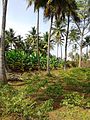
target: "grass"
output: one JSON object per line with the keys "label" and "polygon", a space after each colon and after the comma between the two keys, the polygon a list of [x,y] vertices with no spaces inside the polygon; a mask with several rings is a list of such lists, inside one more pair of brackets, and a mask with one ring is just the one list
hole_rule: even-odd
{"label": "grass", "polygon": [[80,107],[75,107],[71,108],[65,107],[63,107],[55,111],[49,113],[49,119],[52,120],[90,120],[90,110],[87,110]]}
{"label": "grass", "polygon": [[2,86],[1,84],[0,91],[0,120],[5,120],[18,119],[25,120],[29,119],[34,120],[48,120],[46,119],[53,120],[80,120],[89,120],[90,116],[90,68],[81,68],[83,69],[78,68],[74,68],[66,71],[60,70],[55,70],[51,71],[51,76],[47,76],[45,71],[40,71],[20,73],[9,73],[8,76],[8,85]]}

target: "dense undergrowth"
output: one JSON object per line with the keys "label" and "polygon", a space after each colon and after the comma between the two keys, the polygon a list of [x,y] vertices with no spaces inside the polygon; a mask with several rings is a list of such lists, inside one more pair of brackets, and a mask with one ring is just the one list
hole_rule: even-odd
{"label": "dense undergrowth", "polygon": [[[0,116],[2,120],[5,120],[5,117],[12,116],[13,116],[13,114],[18,118],[16,119],[27,120],[45,120],[49,119],[48,112],[55,110],[59,108],[62,110],[58,110],[58,119],[56,120],[72,120],[75,115],[76,115],[76,111],[78,111],[79,120],[89,120],[90,116],[88,113],[90,112],[90,68],[74,68],[66,71],[60,70],[52,71],[51,76],[47,76],[44,72],[36,72],[35,74],[30,72],[31,73],[24,73],[17,78],[21,80],[20,85],[19,83],[18,85],[19,81],[9,81],[7,85],[0,84]],[[82,111],[84,112],[83,114],[80,112]],[[87,110],[87,114],[84,114],[86,112]],[[54,120],[53,118],[50,120]],[[64,107],[64,112],[63,110]],[[78,109],[81,109],[81,111],[80,110]],[[71,109],[71,113],[70,111]]]}
{"label": "dense undergrowth", "polygon": [[[38,58],[36,52],[28,53],[22,50],[9,50],[11,51],[7,51],[6,54],[6,63],[7,69],[14,71],[22,71],[37,70],[38,68]],[[64,64],[64,60],[61,60],[59,57],[57,60],[56,56],[54,56],[50,55],[50,68],[52,69],[63,68]],[[40,62],[40,69],[42,70],[46,70],[47,66],[47,60],[46,55],[40,54],[39,58]],[[74,67],[78,66],[78,63],[73,61],[67,61],[67,65],[66,63],[67,67],[71,68],[69,67]]]}

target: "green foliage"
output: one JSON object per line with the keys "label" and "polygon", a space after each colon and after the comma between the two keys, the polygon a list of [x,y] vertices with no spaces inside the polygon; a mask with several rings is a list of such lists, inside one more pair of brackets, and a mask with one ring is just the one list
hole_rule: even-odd
{"label": "green foliage", "polygon": [[47,86],[48,80],[46,79],[42,79],[38,76],[36,76],[30,80],[27,81],[28,85],[26,86],[25,91],[27,94],[31,94],[36,92],[41,89],[45,87],[46,84]]}
{"label": "green foliage", "polygon": [[53,69],[58,68],[60,63],[58,59],[54,56],[52,56],[50,60],[50,67]]}
{"label": "green foliage", "polygon": [[[38,60],[37,56],[35,52],[30,53],[32,54],[28,53],[24,52],[26,51],[20,50],[9,50],[11,51],[7,51],[6,54],[6,61],[8,68],[14,71],[22,71],[33,70],[37,70],[38,68]],[[58,67],[61,67],[61,63],[62,65],[61,61],[57,60],[56,57],[52,56],[50,59],[50,65],[51,69],[54,69]],[[40,68],[43,70],[45,70],[47,66],[47,60],[46,56],[45,56],[41,54],[40,57]]]}
{"label": "green foliage", "polygon": [[66,64],[67,68],[77,67],[78,66],[78,62],[72,61],[67,61]]}
{"label": "green foliage", "polygon": [[48,112],[53,110],[53,101],[54,100],[51,99],[47,100],[36,109],[37,113],[38,117],[39,115],[39,120],[47,120],[47,117],[45,116],[48,116],[47,113]]}
{"label": "green foliage", "polygon": [[[60,105],[60,106],[64,107],[68,109],[70,108],[71,109],[76,107],[77,106],[82,107],[81,109],[86,108],[84,109],[90,108],[90,98],[88,97],[90,92],[90,68],[74,68],[66,71],[60,70],[59,69],[60,75],[58,76],[53,75],[49,77],[41,74],[41,72],[35,72],[35,75],[33,72],[27,73],[26,72],[20,77],[25,80],[22,82],[25,82],[24,86],[20,87],[19,85],[17,89],[15,85],[14,88],[7,84],[7,85],[0,84],[0,117],[2,116],[14,114],[20,115],[24,117],[25,119],[38,120],[47,120],[48,118],[48,112],[52,110],[53,110],[53,106],[56,107],[56,103],[59,99]],[[74,115],[76,115],[76,111],[70,112],[72,111],[66,112],[67,116],[70,117],[71,113]],[[61,115],[60,113],[62,119],[62,116],[65,117],[64,109]],[[11,84],[16,84],[17,83],[13,81],[13,83],[11,81]],[[87,116],[85,117],[84,115],[85,120],[86,120]],[[54,74],[58,75],[57,73]],[[74,92],[77,91],[79,92]],[[47,99],[50,98],[52,99]]]}
{"label": "green foliage", "polygon": [[16,50],[12,50],[7,52],[6,53],[6,58],[8,67],[12,70],[19,70],[24,71],[25,67],[29,67],[31,65],[30,62],[29,63],[28,65],[28,63],[29,59],[30,60],[26,53],[23,51]]}
{"label": "green foliage", "polygon": [[68,77],[64,77],[64,83],[65,81],[67,85],[72,85],[76,87],[78,87],[80,85],[80,81],[79,81],[74,77],[66,76]]}
{"label": "green foliage", "polygon": [[0,84],[0,113],[1,111],[0,115],[4,114],[3,113],[4,111],[6,115],[9,111],[11,107],[11,101],[12,97],[16,95],[17,93],[11,86],[7,85]]}
{"label": "green foliage", "polygon": [[62,105],[64,105],[70,107],[77,106],[81,106],[82,104],[82,102],[84,98],[85,97],[78,94],[80,93],[74,92],[70,93],[64,95],[64,99],[62,101]]}
{"label": "green foliage", "polygon": [[[87,110],[77,106],[73,107],[69,107],[65,106],[61,108],[55,112],[54,111],[54,115],[56,119],[57,120],[89,120],[90,118],[90,110],[89,109]],[[51,118],[50,120],[52,120]]]}
{"label": "green foliage", "polygon": [[47,65],[47,58],[43,56],[40,56],[40,68],[43,70],[45,70]]}
{"label": "green foliage", "polygon": [[90,99],[89,98],[85,100],[84,104],[84,108],[86,108],[90,109]]}
{"label": "green foliage", "polygon": [[70,89],[78,91],[85,93],[90,93],[90,68],[72,68],[74,69],[70,69],[66,71],[60,71],[60,76],[63,81],[62,81],[65,86],[68,86],[68,89]]}
{"label": "green foliage", "polygon": [[36,67],[34,66],[37,66],[37,57],[35,53],[30,54],[32,55],[26,53],[25,51],[17,50],[10,50],[12,51],[8,51],[6,54],[6,58],[8,67],[12,70],[17,71],[18,70],[19,71],[23,71],[31,69],[35,69]]}
{"label": "green foliage", "polygon": [[62,84],[56,83],[52,85],[48,85],[47,89],[46,90],[46,94],[49,96],[53,97],[57,97],[61,96],[63,92],[63,89],[61,85]]}
{"label": "green foliage", "polygon": [[25,95],[26,97],[25,91],[20,91],[14,90],[11,86],[7,85],[0,85],[0,116],[8,115],[12,113],[15,113],[22,114],[23,117],[31,119],[42,120],[46,120],[47,116],[47,112],[51,111],[53,109],[52,104],[53,104],[53,100],[51,99],[44,102],[40,104],[36,104],[38,103],[34,100],[30,98],[26,98]]}

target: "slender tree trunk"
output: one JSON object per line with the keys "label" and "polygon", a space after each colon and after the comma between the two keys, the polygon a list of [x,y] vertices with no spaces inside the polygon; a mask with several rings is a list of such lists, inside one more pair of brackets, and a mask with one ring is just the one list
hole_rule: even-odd
{"label": "slender tree trunk", "polygon": [[53,20],[53,16],[51,16],[51,21],[50,30],[48,36],[48,43],[47,56],[47,73],[49,76],[50,72],[50,59],[49,61],[50,57],[50,44],[51,32]]}
{"label": "slender tree trunk", "polygon": [[62,59],[62,44],[61,46],[61,61]]}
{"label": "slender tree trunk", "polygon": [[38,70],[40,68],[40,64],[39,53],[39,8],[37,11],[37,52],[38,64]]}
{"label": "slender tree trunk", "polygon": [[64,70],[66,70],[66,66],[67,56],[67,49],[68,39],[69,29],[70,17],[68,14],[68,21],[67,30],[66,37],[65,50],[65,61],[64,66]]}
{"label": "slender tree trunk", "polygon": [[79,62],[79,67],[83,67],[81,66],[82,62],[81,64],[82,60],[82,46],[83,42],[82,44],[83,40],[83,34],[82,32],[81,37],[80,49]]}
{"label": "slender tree trunk", "polygon": [[57,41],[57,43],[57,60],[58,58],[58,51],[59,45]]}
{"label": "slender tree trunk", "polygon": [[2,0],[2,22],[1,31],[1,35],[0,48],[0,81],[4,83],[6,82],[6,78],[5,67],[5,43],[4,45],[5,39],[5,30],[6,22],[6,18],[7,6],[8,0]]}
{"label": "slender tree trunk", "polygon": [[86,54],[88,60],[88,44],[86,47]]}
{"label": "slender tree trunk", "polygon": [[90,60],[90,49],[88,52],[88,57]]}
{"label": "slender tree trunk", "polygon": [[80,46],[80,50],[79,61],[79,67],[81,67],[82,55],[82,46]]}

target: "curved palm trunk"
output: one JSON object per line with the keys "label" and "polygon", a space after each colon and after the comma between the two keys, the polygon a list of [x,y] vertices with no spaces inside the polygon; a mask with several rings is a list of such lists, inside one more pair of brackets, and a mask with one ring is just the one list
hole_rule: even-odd
{"label": "curved palm trunk", "polygon": [[66,70],[66,66],[67,56],[67,49],[68,39],[69,29],[70,17],[68,14],[68,21],[67,30],[66,37],[65,50],[65,61],[64,66],[64,70]]}
{"label": "curved palm trunk", "polygon": [[49,76],[50,72],[50,65],[49,67],[50,63],[50,59],[49,61],[50,55],[50,44],[51,32],[53,20],[53,16],[51,16],[51,21],[50,30],[48,36],[48,43],[47,56],[47,73]]}
{"label": "curved palm trunk", "polygon": [[3,10],[2,17],[2,21],[1,34],[0,48],[0,81],[5,83],[6,82],[6,78],[5,67],[5,61],[4,63],[5,59],[5,44],[4,46],[5,38],[5,30],[6,22],[6,18],[7,6],[8,0],[2,0],[2,5],[3,9],[2,12]]}
{"label": "curved palm trunk", "polygon": [[39,55],[39,9],[36,11],[38,12],[37,15],[37,52],[38,64],[38,70],[40,68],[40,64]]}

